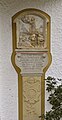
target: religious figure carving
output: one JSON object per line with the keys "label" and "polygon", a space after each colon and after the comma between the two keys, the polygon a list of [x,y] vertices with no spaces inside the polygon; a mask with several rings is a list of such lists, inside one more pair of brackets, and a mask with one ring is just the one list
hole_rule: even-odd
{"label": "religious figure carving", "polygon": [[42,25],[40,24],[39,28],[37,24],[38,19],[38,17],[36,21],[36,16],[34,15],[24,15],[24,17],[23,15],[21,19],[19,19],[19,25],[22,26],[20,30],[19,35],[18,48],[44,48],[45,40],[44,34],[43,31],[43,20],[42,23],[41,21]]}

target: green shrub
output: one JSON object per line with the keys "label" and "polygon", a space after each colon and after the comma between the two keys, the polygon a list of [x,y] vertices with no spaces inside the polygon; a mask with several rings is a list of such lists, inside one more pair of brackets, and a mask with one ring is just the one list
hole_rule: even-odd
{"label": "green shrub", "polygon": [[[46,82],[47,87],[46,90],[48,91],[49,95],[48,100],[47,100],[51,105],[52,106],[50,111],[46,112],[46,113],[45,117],[43,114],[42,118],[43,116],[45,120],[61,120],[62,118],[62,79],[56,79],[53,77],[49,77],[51,76],[47,77]],[[41,117],[41,116],[40,115],[40,117]]]}

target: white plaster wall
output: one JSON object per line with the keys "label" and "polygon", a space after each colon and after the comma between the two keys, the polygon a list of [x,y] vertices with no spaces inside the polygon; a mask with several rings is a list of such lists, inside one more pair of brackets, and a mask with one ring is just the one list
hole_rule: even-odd
{"label": "white plaster wall", "polygon": [[[18,120],[17,100],[17,74],[13,67],[11,62],[12,44],[12,30],[11,17],[17,12],[23,9],[28,8],[36,8],[44,11],[48,13],[51,17],[51,47],[52,59],[52,63],[47,72],[46,71],[46,76],[52,75],[52,76],[61,78],[62,76],[62,0],[0,0],[0,120]],[[46,108],[48,108],[49,110],[48,104],[46,104]]]}

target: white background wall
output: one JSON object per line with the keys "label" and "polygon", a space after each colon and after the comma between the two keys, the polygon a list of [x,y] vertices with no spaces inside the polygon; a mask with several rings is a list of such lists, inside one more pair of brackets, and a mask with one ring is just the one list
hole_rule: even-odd
{"label": "white background wall", "polygon": [[[12,46],[12,30],[11,17],[17,12],[23,9],[28,8],[36,8],[41,10],[44,11],[51,16],[51,47],[52,59],[52,63],[47,72],[46,71],[46,76],[53,76],[57,78],[61,78],[62,76],[62,0],[0,0],[0,119],[3,120],[18,120],[17,114],[18,116],[17,109],[17,74],[13,67],[11,62]],[[48,108],[48,104],[46,104],[46,108]]]}

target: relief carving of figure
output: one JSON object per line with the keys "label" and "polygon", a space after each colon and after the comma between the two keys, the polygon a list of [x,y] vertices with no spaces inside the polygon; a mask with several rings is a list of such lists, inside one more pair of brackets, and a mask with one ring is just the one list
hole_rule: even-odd
{"label": "relief carving of figure", "polygon": [[[37,28],[36,25],[36,21],[35,16],[26,15],[21,18],[22,23],[24,23],[22,32],[20,32],[18,46],[20,48],[43,48],[44,46],[45,40],[44,36],[43,31],[39,30],[42,28],[43,29],[41,25],[40,28]],[[24,26],[25,24],[28,25],[28,28],[27,28]]]}

